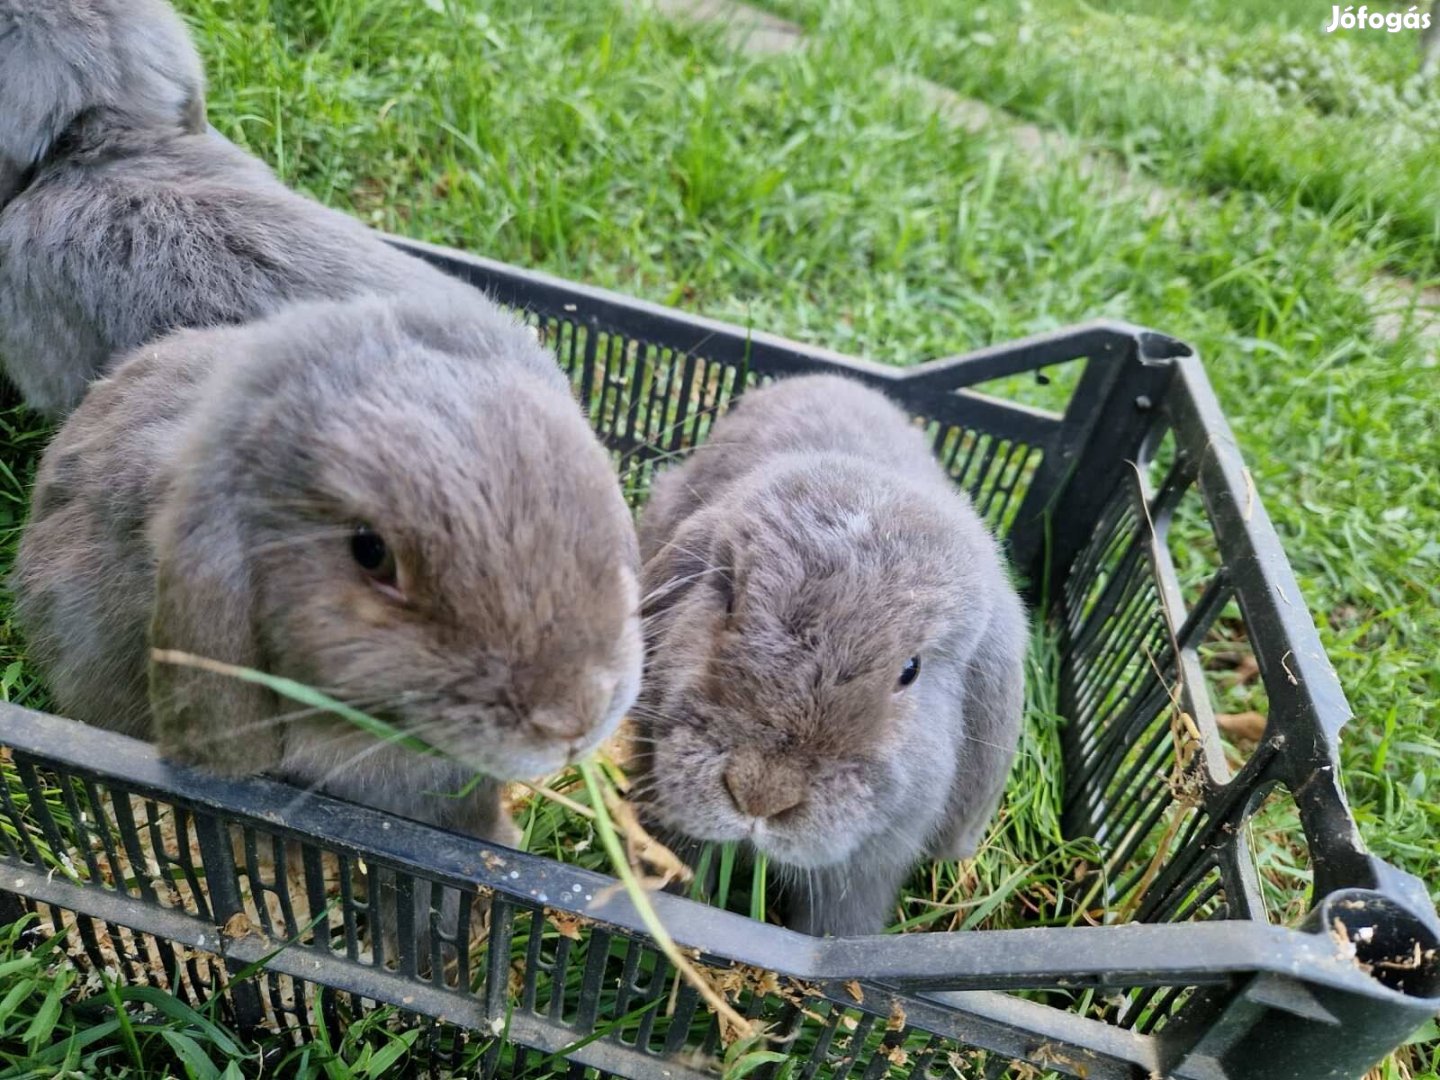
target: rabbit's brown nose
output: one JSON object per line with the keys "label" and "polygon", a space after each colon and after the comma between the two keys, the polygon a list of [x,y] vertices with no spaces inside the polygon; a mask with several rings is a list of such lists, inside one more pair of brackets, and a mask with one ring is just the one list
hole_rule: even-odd
{"label": "rabbit's brown nose", "polygon": [[800,805],[805,797],[803,777],[798,771],[776,762],[765,762],[757,755],[745,755],[733,756],[723,776],[724,784],[736,807],[742,814],[763,819],[773,818]]}
{"label": "rabbit's brown nose", "polygon": [[530,725],[546,737],[566,740],[575,739],[587,733],[587,723],[577,710],[561,708],[544,708],[535,710],[529,716]]}

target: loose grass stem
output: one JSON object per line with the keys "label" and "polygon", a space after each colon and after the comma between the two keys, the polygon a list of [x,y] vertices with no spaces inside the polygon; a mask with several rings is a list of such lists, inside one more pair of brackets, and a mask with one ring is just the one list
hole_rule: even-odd
{"label": "loose grass stem", "polygon": [[595,826],[602,845],[643,923],[660,950],[688,982],[694,987],[731,1033],[744,1037],[754,1034],[754,1025],[739,1014],[681,952],[660,919],[628,859],[608,812],[601,778],[593,761],[586,759],[577,764],[595,812]]}
{"label": "loose grass stem", "polygon": [[[592,820],[603,847],[617,875],[658,948],[687,981],[692,984],[730,1032],[743,1037],[754,1033],[754,1025],[741,1016],[686,958],[666,930],[625,851],[612,818],[607,796],[611,788],[593,759],[588,758],[577,764],[592,805],[588,808],[539,784],[525,784],[535,792]],[[155,649],[151,652],[156,661],[196,668],[262,685],[285,697],[333,713],[378,737],[424,754],[440,753],[434,747],[315,689],[289,679],[176,650]]]}

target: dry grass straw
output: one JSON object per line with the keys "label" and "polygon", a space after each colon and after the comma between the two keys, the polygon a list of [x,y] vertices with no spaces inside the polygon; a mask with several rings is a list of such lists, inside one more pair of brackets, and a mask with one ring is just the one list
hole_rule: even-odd
{"label": "dry grass straw", "polygon": [[[666,929],[649,898],[649,889],[689,878],[690,872],[679,859],[642,828],[632,809],[591,759],[577,764],[591,804],[587,807],[540,784],[526,784],[527,789],[591,820],[618,879],[659,950],[716,1014],[728,1039],[755,1035],[754,1025],[739,1014],[681,950]],[[188,666],[262,685],[276,693],[307,706],[328,711],[380,738],[422,753],[435,754],[438,750],[381,721],[300,683],[251,669],[175,650],[154,650],[152,655],[159,662]],[[661,871],[658,878],[643,875],[644,866]]]}

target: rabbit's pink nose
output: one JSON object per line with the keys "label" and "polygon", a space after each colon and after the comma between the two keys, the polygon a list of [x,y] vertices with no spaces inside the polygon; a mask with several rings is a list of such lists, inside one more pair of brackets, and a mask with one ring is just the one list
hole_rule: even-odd
{"label": "rabbit's pink nose", "polygon": [[574,710],[559,708],[546,708],[533,711],[529,717],[529,724],[545,737],[564,740],[573,740],[587,734],[587,725],[583,717]]}
{"label": "rabbit's pink nose", "polygon": [[723,781],[737,809],[744,815],[762,819],[773,818],[800,805],[805,800],[803,786],[798,777],[789,775],[788,770],[773,765],[766,769],[759,761],[748,757],[731,761],[724,774]]}

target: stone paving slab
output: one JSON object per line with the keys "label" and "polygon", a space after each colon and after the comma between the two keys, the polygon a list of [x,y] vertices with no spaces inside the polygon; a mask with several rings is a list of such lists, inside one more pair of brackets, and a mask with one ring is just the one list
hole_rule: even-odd
{"label": "stone paving slab", "polygon": [[769,13],[732,0],[650,0],[651,6],[661,14],[678,22],[689,22],[723,26],[723,38],[732,49],[754,55],[767,56],[788,53],[803,48],[806,35],[800,26]]}

